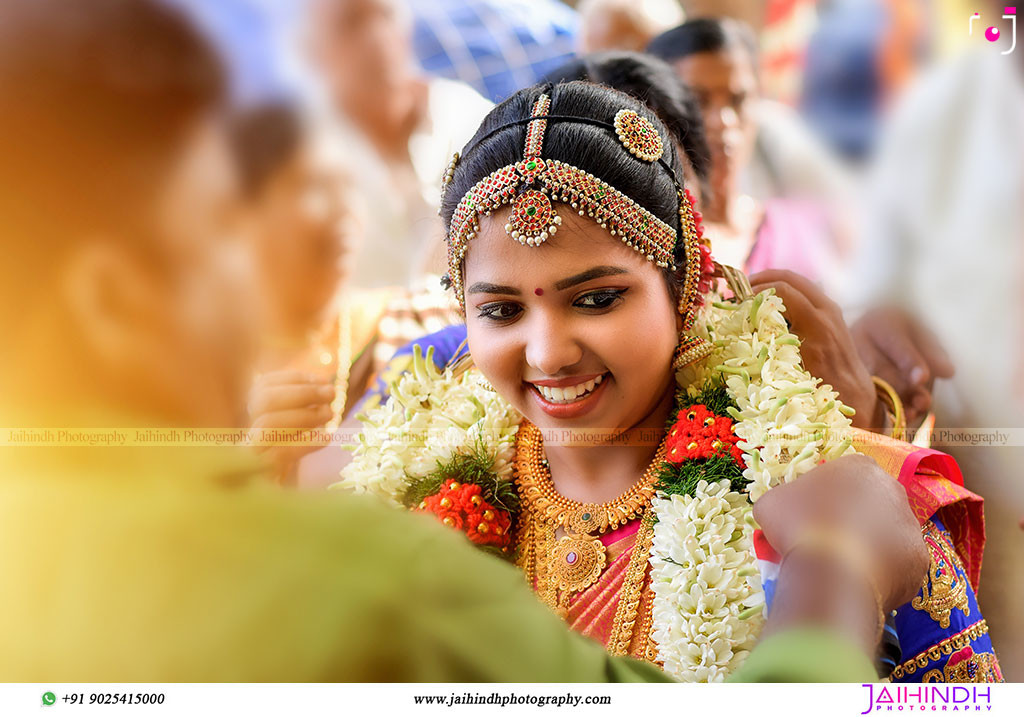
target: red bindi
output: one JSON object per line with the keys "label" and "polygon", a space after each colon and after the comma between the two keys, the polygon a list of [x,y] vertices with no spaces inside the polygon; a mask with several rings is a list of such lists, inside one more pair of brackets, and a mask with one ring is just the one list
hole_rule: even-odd
{"label": "red bindi", "polygon": [[544,292],[542,288],[536,288],[534,292],[536,296],[542,296]]}

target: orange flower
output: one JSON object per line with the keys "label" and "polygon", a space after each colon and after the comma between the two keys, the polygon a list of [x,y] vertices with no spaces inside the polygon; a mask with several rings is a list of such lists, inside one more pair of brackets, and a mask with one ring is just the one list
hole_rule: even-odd
{"label": "orange flower", "polygon": [[739,465],[743,467],[742,452],[737,445],[739,438],[733,433],[733,422],[729,417],[715,415],[702,404],[697,404],[681,409],[669,433],[666,443],[666,460],[676,466],[687,460],[704,459],[717,455],[731,455]]}
{"label": "orange flower", "polygon": [[434,514],[442,523],[463,531],[473,543],[483,546],[492,546],[505,551],[511,544],[511,517],[507,511],[495,507],[483,498],[481,487],[476,484],[462,484],[454,480],[447,480],[436,494],[426,497],[418,511]]}

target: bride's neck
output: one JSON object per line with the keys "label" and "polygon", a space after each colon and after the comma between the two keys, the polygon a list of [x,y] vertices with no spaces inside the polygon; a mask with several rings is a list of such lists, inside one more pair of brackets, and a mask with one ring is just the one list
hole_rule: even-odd
{"label": "bride's neck", "polygon": [[664,433],[664,428],[673,403],[674,392],[669,389],[651,412],[640,422],[632,427],[625,440],[601,445],[545,445],[545,453],[548,460],[553,484],[560,494],[566,498],[584,503],[603,503],[617,498],[638,481],[651,464]]}

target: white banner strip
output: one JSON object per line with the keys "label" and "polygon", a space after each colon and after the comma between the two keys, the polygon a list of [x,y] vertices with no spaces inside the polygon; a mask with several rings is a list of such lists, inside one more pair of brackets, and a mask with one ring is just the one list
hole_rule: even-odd
{"label": "white banner strip", "polygon": [[0,714],[86,715],[117,714],[146,715],[297,715],[378,715],[557,715],[727,715],[835,717],[912,713],[1019,715],[1024,699],[1024,685],[931,685],[853,684],[648,685],[468,684],[432,685],[355,685],[311,684],[305,685],[49,684],[0,686]]}

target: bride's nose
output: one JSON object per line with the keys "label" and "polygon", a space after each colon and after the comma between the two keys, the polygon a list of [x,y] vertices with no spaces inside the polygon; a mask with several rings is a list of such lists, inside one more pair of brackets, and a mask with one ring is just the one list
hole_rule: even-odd
{"label": "bride's nose", "polygon": [[542,314],[534,316],[526,342],[525,357],[526,361],[531,367],[547,376],[555,376],[580,362],[583,356],[583,348],[569,325],[564,322]]}

